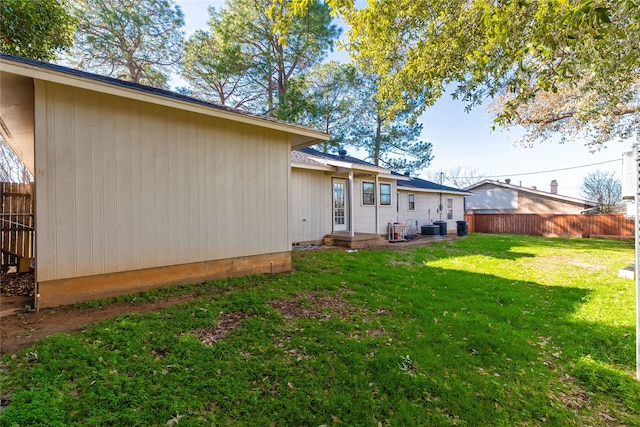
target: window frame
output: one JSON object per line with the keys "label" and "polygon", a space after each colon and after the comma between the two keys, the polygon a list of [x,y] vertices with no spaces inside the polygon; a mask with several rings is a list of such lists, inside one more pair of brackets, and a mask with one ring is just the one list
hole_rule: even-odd
{"label": "window frame", "polygon": [[454,202],[454,201],[453,197],[448,197],[446,201],[447,217],[448,220],[453,220]]}
{"label": "window frame", "polygon": [[[373,182],[367,181],[363,181],[362,184],[362,205],[365,206],[375,206],[376,202],[376,198],[375,183]],[[370,192],[366,191],[365,190],[365,185],[370,185]],[[366,195],[371,197],[371,200],[372,201],[368,202],[366,197],[364,196]]]}
{"label": "window frame", "polygon": [[409,193],[408,196],[408,210],[410,211],[414,211],[415,209],[415,194]]}
{"label": "window frame", "polygon": [[[390,206],[392,201],[391,192],[391,184],[389,183],[380,183],[379,186],[380,197],[379,198],[379,204],[382,206]],[[388,193],[383,193],[383,188],[388,188]],[[388,197],[388,202],[383,199],[387,197]],[[385,196],[384,198],[382,197]]]}

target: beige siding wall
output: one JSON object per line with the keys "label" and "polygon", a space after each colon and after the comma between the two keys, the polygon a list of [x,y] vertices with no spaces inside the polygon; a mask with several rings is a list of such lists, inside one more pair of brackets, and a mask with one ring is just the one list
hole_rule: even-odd
{"label": "beige siding wall", "polygon": [[[397,216],[396,207],[396,195],[397,189],[396,182],[392,180],[379,179],[375,195],[379,210],[378,217],[378,233],[382,235],[386,233],[388,221],[396,221]],[[375,177],[369,177],[359,178],[354,178],[354,214],[355,224],[354,231],[364,233],[376,233],[376,210],[374,205],[363,205],[362,200],[363,199],[362,190],[363,182],[370,182],[375,183]],[[380,183],[391,184],[391,205],[380,205]]]}
{"label": "beige siding wall", "polygon": [[292,210],[292,239],[293,243],[319,241],[326,235],[331,233],[332,229],[332,183],[331,176],[322,171],[292,168],[291,175]]}
{"label": "beige siding wall", "polygon": [[290,250],[288,183],[290,146],[284,133],[128,99],[36,80],[35,142],[38,281],[59,279],[286,251]]}
{"label": "beige siding wall", "polygon": [[[443,211],[441,216],[438,212],[438,208],[440,201],[440,197],[439,193],[424,193],[401,190],[399,193],[399,221],[405,223],[411,219],[415,231],[415,221],[418,220],[418,227],[442,220],[447,222],[447,232],[455,232],[456,228],[456,221],[460,220],[464,220],[464,196],[443,194],[442,199]],[[453,198],[453,219],[447,219],[447,198]],[[415,194],[415,210],[409,211],[409,194]]]}
{"label": "beige siding wall", "polygon": [[[375,205],[362,205],[363,196],[362,192],[363,182],[370,182],[375,183],[375,179],[372,177],[370,178],[354,178],[354,182],[353,189],[354,193],[353,198],[354,222],[354,231],[361,233],[375,233],[375,222],[376,220]],[[376,203],[379,203],[379,187],[376,190]]]}

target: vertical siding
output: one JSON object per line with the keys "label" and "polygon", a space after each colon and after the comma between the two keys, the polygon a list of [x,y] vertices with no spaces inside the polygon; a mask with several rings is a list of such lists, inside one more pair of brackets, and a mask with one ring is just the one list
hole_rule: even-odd
{"label": "vertical siding", "polygon": [[379,226],[379,230],[380,234],[386,234],[389,221],[393,222],[398,221],[397,200],[397,194],[398,194],[396,181],[394,180],[392,181],[380,179],[378,185],[376,198],[378,204],[379,204],[380,194],[380,183],[387,183],[391,184],[391,205],[379,205]]}
{"label": "vertical siding", "polygon": [[291,204],[292,242],[300,242],[320,240],[326,235],[332,233],[332,185],[331,176],[321,171],[292,168],[291,173]]}
{"label": "vertical siding", "polygon": [[[375,233],[375,223],[376,219],[375,214],[375,205],[362,205],[363,197],[362,192],[363,182],[371,182],[375,183],[375,177],[366,177],[364,178],[354,178],[353,192],[354,192],[353,198],[354,230],[355,232],[364,233]],[[379,203],[379,184],[376,190],[376,203]],[[394,199],[393,194],[391,199]]]}
{"label": "vertical siding", "polygon": [[[440,203],[440,197],[439,193],[434,193],[414,192],[406,190],[400,190],[400,207],[398,215],[401,222],[406,222],[408,219],[412,219],[414,228],[416,219],[418,222],[418,227],[425,225],[431,224],[435,221],[439,221],[441,217],[443,221],[447,222],[447,231],[455,230],[456,225],[456,221],[464,219],[464,196],[445,194],[442,195],[442,204],[444,209],[441,216],[437,211]],[[447,220],[446,203],[447,198],[453,198],[453,220]],[[408,194],[415,194],[415,210],[409,212],[408,205]]]}
{"label": "vertical siding", "polygon": [[288,177],[289,173],[289,144],[284,133],[113,96],[35,80],[36,163],[38,186],[36,195],[37,211],[38,280],[41,281],[286,251],[290,249]]}

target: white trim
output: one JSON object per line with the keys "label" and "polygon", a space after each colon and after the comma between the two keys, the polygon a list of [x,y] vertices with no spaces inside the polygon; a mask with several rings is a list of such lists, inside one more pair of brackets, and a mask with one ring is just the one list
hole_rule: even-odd
{"label": "white trim", "polygon": [[336,168],[328,166],[322,165],[316,165],[304,163],[291,162],[291,167],[294,168],[304,169],[315,170],[332,172],[336,172]]}
{"label": "white trim", "polygon": [[445,190],[441,191],[437,189],[424,189],[413,187],[402,187],[398,186],[398,191],[402,191],[410,193],[415,192],[424,193],[443,194],[447,194],[459,196],[470,196],[474,195],[474,193],[462,190],[456,192],[449,190]]}

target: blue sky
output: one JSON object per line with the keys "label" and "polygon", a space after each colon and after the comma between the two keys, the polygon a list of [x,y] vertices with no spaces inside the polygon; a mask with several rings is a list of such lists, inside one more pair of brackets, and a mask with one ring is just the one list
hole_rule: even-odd
{"label": "blue sky", "polygon": [[[559,194],[580,198],[579,188],[586,174],[599,170],[614,171],[619,178],[621,174],[621,159],[624,152],[630,150],[630,144],[613,142],[598,152],[591,154],[582,141],[572,141],[565,144],[550,141],[528,148],[515,144],[518,140],[518,132],[509,132],[501,130],[491,131],[492,119],[486,112],[485,107],[479,107],[467,114],[464,110],[464,105],[446,95],[422,115],[420,120],[423,125],[422,139],[433,143],[434,159],[427,170],[447,170],[456,165],[472,168],[495,179],[511,178],[512,185],[535,186],[540,190],[548,191],[551,180],[556,179],[559,184]],[[176,0],[185,15],[186,32],[188,36],[198,28],[207,29],[208,7],[212,5],[217,8],[224,6],[224,0]],[[342,59],[347,57],[344,53],[339,52],[331,55],[331,59]],[[419,175],[425,179],[426,171]]]}

